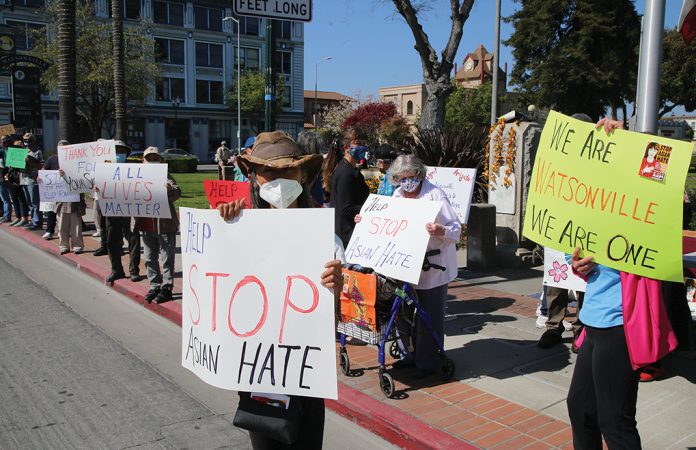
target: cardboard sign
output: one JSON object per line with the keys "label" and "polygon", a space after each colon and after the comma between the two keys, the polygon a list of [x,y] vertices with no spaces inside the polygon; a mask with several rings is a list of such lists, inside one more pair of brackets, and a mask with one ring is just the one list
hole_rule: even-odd
{"label": "cardboard sign", "polygon": [[109,217],[145,217],[171,219],[171,214],[167,193],[167,174],[168,166],[164,164],[118,163],[102,163],[97,166],[94,173],[95,184],[98,188],[98,205],[103,215]]}
{"label": "cardboard sign", "polygon": [[411,283],[418,284],[427,246],[430,237],[425,228],[427,223],[434,221],[442,206],[442,202],[389,197],[370,194],[360,212],[362,220],[356,225],[345,253],[347,262],[370,268],[386,276]]}
{"label": "cardboard sign", "polygon": [[25,169],[26,167],[26,159],[28,155],[28,149],[24,148],[8,147],[6,151],[5,166],[14,168]]}
{"label": "cardboard sign", "polygon": [[58,146],[57,152],[59,160],[59,165],[65,174],[65,178],[70,190],[74,193],[91,192],[94,186],[94,174],[96,167],[107,161],[112,162],[116,161],[115,140],[103,140],[94,142],[84,143],[62,146]]}
{"label": "cardboard sign", "polygon": [[377,297],[377,282],[375,274],[366,274],[350,270],[344,268],[342,272],[344,279],[343,288],[340,295],[340,302],[341,322],[353,323],[363,328],[373,331],[377,331],[376,308],[375,308]]}
{"label": "cardboard sign", "polygon": [[[183,278],[181,364],[207,383],[224,389],[337,399],[337,392],[334,299],[333,292],[319,284],[325,263],[334,259],[334,212],[330,209],[244,210],[238,218],[228,222],[223,221],[218,211],[180,208]],[[308,234],[307,224],[313,224]]]}
{"label": "cardboard sign", "polygon": [[429,181],[444,191],[451,205],[457,214],[460,223],[467,224],[476,178],[476,169],[449,168],[439,167],[428,167],[426,177]]}
{"label": "cardboard sign", "polygon": [[208,202],[211,208],[216,208],[219,204],[228,203],[242,198],[246,198],[246,207],[251,209],[250,182],[243,182],[223,180],[204,180],[204,188]]}
{"label": "cardboard sign", "polygon": [[0,135],[10,135],[15,134],[16,130],[15,126],[12,124],[7,124],[9,125],[4,125],[0,126]]}
{"label": "cardboard sign", "polygon": [[544,248],[544,271],[543,284],[547,286],[557,287],[581,292],[585,292],[586,288],[586,281],[578,276],[573,272],[570,260],[570,255],[548,248]]}
{"label": "cardboard sign", "polygon": [[[523,230],[526,237],[546,247],[571,254],[576,246],[582,248],[582,254],[594,256],[596,262],[615,269],[655,279],[682,282],[682,206],[685,177],[690,163],[693,144],[640,133],[618,130],[609,135],[602,128],[553,112],[549,116],[541,136],[530,183]],[[652,166],[647,172],[646,163]]]}
{"label": "cardboard sign", "polygon": [[59,174],[59,170],[39,170],[38,174],[39,180],[39,190],[40,202],[80,202],[80,194],[72,193],[69,189],[63,178]]}

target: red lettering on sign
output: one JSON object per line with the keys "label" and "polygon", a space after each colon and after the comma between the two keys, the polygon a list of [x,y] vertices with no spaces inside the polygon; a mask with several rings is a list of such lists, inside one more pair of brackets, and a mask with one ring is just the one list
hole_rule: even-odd
{"label": "red lettering on sign", "polygon": [[[228,325],[231,332],[237,336],[243,338],[251,336],[257,333],[263,326],[267,318],[268,310],[268,300],[265,287],[257,277],[253,276],[245,276],[236,286],[231,297],[228,310]],[[263,299],[263,310],[260,318],[255,327],[251,331],[244,333],[240,333],[233,327],[231,319],[231,313],[232,305],[237,294],[240,289],[250,283],[254,283],[259,286]]]}
{"label": "red lettering on sign", "polygon": [[[280,327],[279,341],[282,345],[285,320],[288,305],[293,309],[298,312],[306,314],[310,313],[315,310],[318,304],[318,300],[319,296],[317,286],[307,277],[300,275],[294,275],[292,276],[287,276],[287,285]],[[298,279],[304,281],[311,289],[313,298],[311,307],[307,309],[303,309],[293,304],[290,299],[290,296],[293,280]]]}

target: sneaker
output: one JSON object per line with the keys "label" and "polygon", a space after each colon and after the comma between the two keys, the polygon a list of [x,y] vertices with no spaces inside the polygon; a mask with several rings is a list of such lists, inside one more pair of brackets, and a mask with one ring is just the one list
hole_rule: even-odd
{"label": "sneaker", "polygon": [[12,224],[12,226],[17,227],[25,226],[27,223],[27,221],[23,219],[20,219],[20,220]]}
{"label": "sneaker", "polygon": [[108,249],[105,247],[99,247],[98,249],[93,252],[94,256],[103,256],[108,254]]}
{"label": "sneaker", "polygon": [[93,236],[91,237],[101,237],[101,231],[97,230],[99,231],[97,231],[91,235]]}
{"label": "sneaker", "polygon": [[155,301],[155,303],[159,304],[172,300],[172,286],[166,285],[161,287],[161,289],[159,293],[156,297],[154,301]]}
{"label": "sneaker", "polygon": [[542,335],[537,344],[537,346],[543,349],[550,348],[562,342],[562,335],[554,330],[546,330]]}
{"label": "sneaker", "polygon": [[80,248],[74,248],[73,251],[75,255],[84,253],[84,249]]}
{"label": "sneaker", "polygon": [[565,320],[564,319],[562,323],[565,330],[566,331],[572,331],[573,329],[573,324]]}
{"label": "sneaker", "polygon": [[151,288],[145,296],[144,299],[148,304],[152,302],[158,295],[160,292],[160,286],[156,286]]}
{"label": "sneaker", "polygon": [[639,382],[648,382],[658,380],[665,376],[665,372],[664,368],[660,366],[660,367],[652,365],[648,365],[640,369],[640,375]]}
{"label": "sneaker", "polygon": [[51,240],[53,238],[53,234],[49,232],[47,232],[42,235],[43,239],[47,240]]}
{"label": "sneaker", "polygon": [[546,327],[546,323],[548,319],[548,316],[538,315],[535,323],[536,327],[541,329]]}
{"label": "sneaker", "polygon": [[69,249],[65,248],[61,248],[60,250],[60,254],[63,255],[69,253]]}
{"label": "sneaker", "polygon": [[15,226],[19,223],[21,219],[16,219],[10,223],[9,224],[8,226]]}

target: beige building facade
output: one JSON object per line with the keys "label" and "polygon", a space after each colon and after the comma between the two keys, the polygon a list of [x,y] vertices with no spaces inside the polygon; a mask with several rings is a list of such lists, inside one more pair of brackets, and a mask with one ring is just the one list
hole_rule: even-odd
{"label": "beige building facade", "polygon": [[378,92],[380,100],[386,102],[391,102],[395,104],[397,109],[398,114],[414,124],[420,116],[425,99],[427,95],[424,84],[415,84],[409,85],[380,88]]}

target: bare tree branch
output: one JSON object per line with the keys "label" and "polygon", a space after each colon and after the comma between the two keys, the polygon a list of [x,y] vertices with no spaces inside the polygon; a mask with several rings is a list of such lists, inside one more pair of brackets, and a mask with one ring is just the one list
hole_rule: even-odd
{"label": "bare tree branch", "polygon": [[429,42],[429,39],[418,20],[417,13],[409,0],[392,0],[397,10],[406,21],[413,34],[416,44],[414,47],[420,56],[424,72],[431,78],[436,78],[436,66],[439,66],[437,54]]}
{"label": "bare tree branch", "polygon": [[473,6],[474,0],[464,0],[460,6],[458,0],[450,0],[452,16],[452,22],[450,36],[446,46],[442,53],[442,66],[440,76],[444,72],[449,73],[452,68],[452,62],[453,62],[463,34],[463,28],[464,24],[468,18],[471,10]]}

